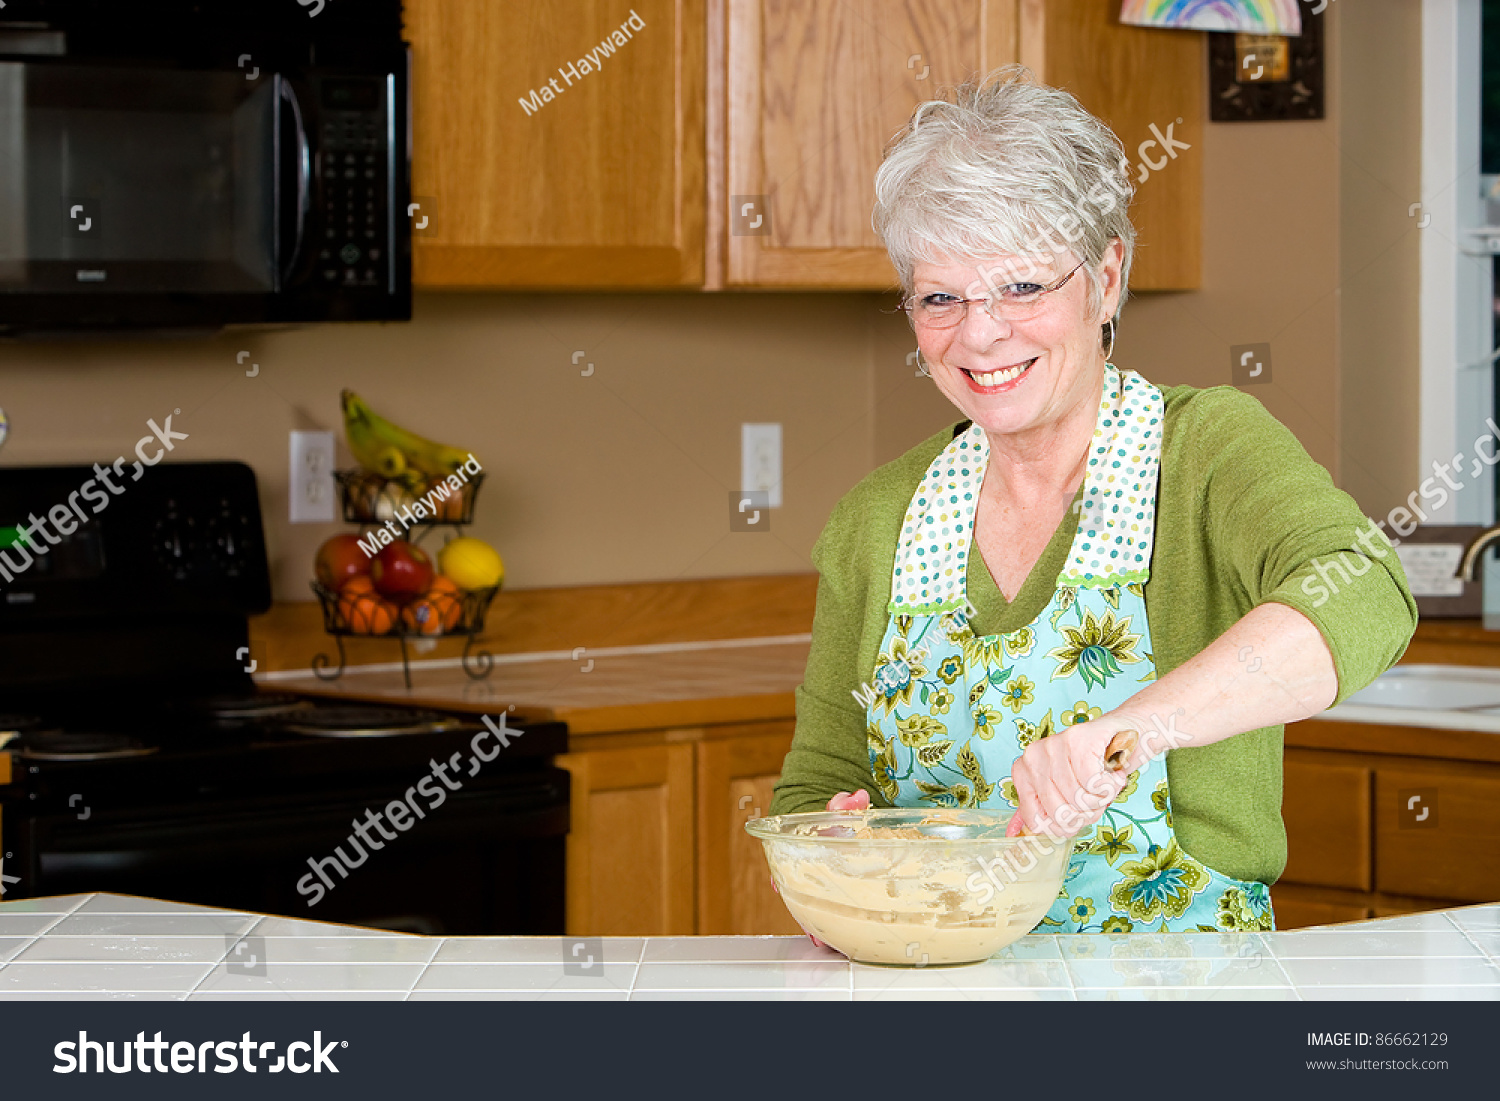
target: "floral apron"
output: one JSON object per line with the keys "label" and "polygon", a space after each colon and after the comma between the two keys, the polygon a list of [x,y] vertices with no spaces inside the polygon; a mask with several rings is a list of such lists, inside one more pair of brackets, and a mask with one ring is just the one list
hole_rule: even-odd
{"label": "floral apron", "polygon": [[[895,806],[996,807],[1019,805],[1010,774],[1015,759],[1032,742],[1115,709],[1156,676],[1144,596],[1151,555],[1164,402],[1160,390],[1137,375],[1108,365],[1083,494],[1079,527],[1051,602],[1029,625],[1004,635],[977,637],[969,626],[965,582],[975,511],[988,457],[987,437],[976,424],[957,436],[928,468],[906,512],[891,584],[890,617],[867,699],[869,750],[875,785]],[[1230,931],[1273,928],[1267,885],[1228,878],[1188,856],[1174,836],[1164,753],[1134,773],[1098,823],[1079,834],[1061,893],[1038,928],[1049,932]]]}

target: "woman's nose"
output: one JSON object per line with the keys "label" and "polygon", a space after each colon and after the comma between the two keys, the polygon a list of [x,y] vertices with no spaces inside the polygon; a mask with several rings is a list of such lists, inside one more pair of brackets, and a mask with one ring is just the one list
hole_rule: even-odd
{"label": "woman's nose", "polygon": [[1012,325],[1000,312],[994,299],[978,298],[969,300],[965,314],[958,327],[958,336],[964,343],[976,348],[982,348],[1011,335]]}

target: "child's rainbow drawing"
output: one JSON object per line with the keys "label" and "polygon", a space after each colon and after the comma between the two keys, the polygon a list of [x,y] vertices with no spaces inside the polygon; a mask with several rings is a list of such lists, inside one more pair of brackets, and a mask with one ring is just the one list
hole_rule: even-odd
{"label": "child's rainbow drawing", "polygon": [[1123,0],[1121,19],[1123,23],[1212,31],[1234,31],[1260,34],[1301,35],[1301,17],[1297,0]]}

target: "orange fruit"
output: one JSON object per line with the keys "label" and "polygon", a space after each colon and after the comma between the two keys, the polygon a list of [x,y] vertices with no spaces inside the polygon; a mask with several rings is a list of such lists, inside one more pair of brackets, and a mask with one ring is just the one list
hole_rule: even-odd
{"label": "orange fruit", "polygon": [[434,592],[427,597],[440,613],[444,631],[453,631],[459,627],[463,616],[463,602],[460,596],[446,593]]}
{"label": "orange fruit", "polygon": [[407,630],[422,634],[435,635],[454,630],[462,619],[462,597],[456,586],[449,579],[438,577],[422,597],[402,609],[400,614],[402,624]]}
{"label": "orange fruit", "polygon": [[426,635],[440,635],[444,629],[441,610],[425,597],[409,603],[400,610],[400,620],[405,630]]}
{"label": "orange fruit", "polygon": [[357,595],[375,592],[372,578],[366,574],[352,576],[346,580],[339,590],[340,599]]}
{"label": "orange fruit", "polygon": [[358,592],[349,592],[347,586],[339,601],[339,611],[353,633],[374,635],[390,633],[395,626],[398,614],[396,606],[374,593]]}

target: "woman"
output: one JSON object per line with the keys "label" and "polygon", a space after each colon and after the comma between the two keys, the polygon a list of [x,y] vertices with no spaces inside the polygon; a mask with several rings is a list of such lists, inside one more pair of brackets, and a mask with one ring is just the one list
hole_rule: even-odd
{"label": "woman", "polygon": [[[771,813],[877,805],[1017,808],[1011,827],[1079,838],[1063,892],[1041,926],[1052,933],[1273,929],[1268,889],[1286,863],[1280,807],[1283,724],[1316,714],[1370,682],[1400,657],[1415,627],[1416,608],[1391,545],[1259,402],[1229,387],[1162,389],[1108,362],[1131,264],[1130,181],[1119,140],[1066,93],[1033,84],[1024,70],[1008,69],[917,109],[878,172],[875,223],[899,274],[922,359],[936,385],[965,418],[868,476],[838,504],[812,555],[821,575],[810,659],[798,697],[798,724]],[[1105,769],[1106,747],[1124,729],[1140,735],[1121,772]]]}

